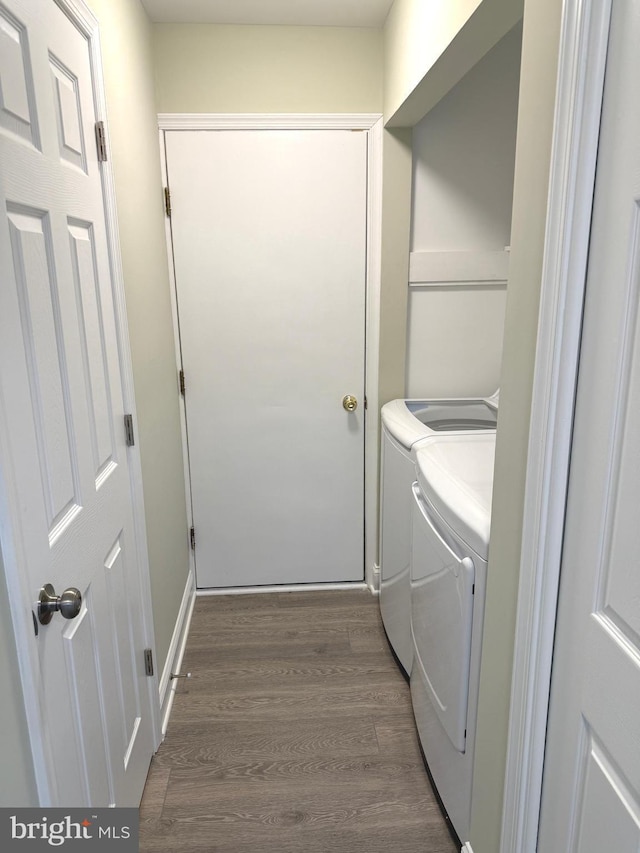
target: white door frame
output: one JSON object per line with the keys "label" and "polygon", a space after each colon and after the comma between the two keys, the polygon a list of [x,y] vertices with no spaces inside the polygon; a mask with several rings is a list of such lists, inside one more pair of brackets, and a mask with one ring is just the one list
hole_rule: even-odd
{"label": "white door frame", "polygon": [[[368,131],[366,304],[365,361],[365,393],[367,404],[367,415],[365,419],[365,511],[364,518],[365,540],[365,583],[373,592],[377,592],[377,482],[379,431],[379,409],[378,386],[379,364],[381,224],[382,202],[382,116],[378,114],[207,114],[163,113],[158,115],[163,185],[168,186],[164,131],[223,130],[341,130]],[[182,370],[174,263],[170,221],[167,217],[165,224],[171,284],[171,296],[176,348],[177,371]],[[181,416],[185,481],[188,499],[188,526],[192,525],[191,491],[186,430],[186,414],[183,400],[181,404]],[[241,591],[269,591],[271,586],[243,590],[224,590],[225,593]],[[325,589],[337,585],[323,584],[321,588]]]}
{"label": "white door frame", "polygon": [[[0,545],[9,598],[18,605],[12,605],[12,617],[28,732],[39,804],[46,807],[59,802],[51,753],[44,723],[46,703],[40,687],[39,665],[32,615],[37,591],[30,588],[25,572],[21,572],[17,551],[8,527],[1,523],[2,518],[8,518],[11,510],[0,471]],[[114,177],[110,160],[102,163],[102,178],[108,251],[115,299],[115,322],[122,369],[123,398],[125,409],[133,415],[134,427],[138,435],[130,348],[126,315],[124,284],[119,246]],[[143,634],[147,647],[155,649],[141,467],[138,446],[129,449],[128,459],[132,499],[136,555],[141,591],[142,610],[141,614]],[[82,0],[53,0],[87,38],[94,84],[93,91],[96,108],[96,120],[107,121],[106,104],[97,18]],[[155,750],[161,741],[158,680],[155,675],[147,679],[152,715],[152,730]]]}
{"label": "white door frame", "polygon": [[500,853],[535,853],[537,843],[550,686],[574,410],[598,142],[611,5],[611,0],[564,0],[563,11],[550,180],[526,478],[520,572]]}

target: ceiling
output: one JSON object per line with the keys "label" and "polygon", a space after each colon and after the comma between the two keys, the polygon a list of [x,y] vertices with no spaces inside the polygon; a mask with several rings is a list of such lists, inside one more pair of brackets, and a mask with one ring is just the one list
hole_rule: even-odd
{"label": "ceiling", "polygon": [[360,27],[382,27],[393,0],[141,0],[152,21],[161,22],[280,25]]}

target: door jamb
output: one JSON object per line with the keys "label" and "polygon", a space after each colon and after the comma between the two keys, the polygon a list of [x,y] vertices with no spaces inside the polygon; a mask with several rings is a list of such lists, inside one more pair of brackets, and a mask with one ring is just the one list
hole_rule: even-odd
{"label": "door jamb", "polygon": [[[12,607],[12,625],[16,643],[25,714],[39,806],[54,806],[61,801],[61,793],[57,787],[45,713],[45,704],[40,685],[39,664],[35,641],[32,614],[34,595],[20,566],[19,543],[15,542],[9,532],[0,526],[2,558],[9,598],[21,605]],[[136,431],[137,425],[131,356],[126,315],[124,284],[119,243],[114,175],[111,160],[101,163],[107,246],[113,285],[115,322],[122,374],[124,409],[132,413]],[[138,447],[130,449],[128,459],[132,500],[137,570],[144,641],[147,647],[155,649],[141,465]],[[98,19],[83,0],[53,0],[86,38],[93,77],[93,91],[97,120],[103,120],[108,130],[104,77],[103,73]],[[157,674],[147,679],[154,751],[161,740]],[[9,503],[4,486],[0,481],[0,516],[9,510]]]}
{"label": "door jamb", "polygon": [[[382,137],[383,123],[381,114],[243,114],[159,113],[158,119],[163,187],[169,186],[165,142],[165,130],[252,130],[257,129],[290,130],[356,130],[367,131],[367,237],[365,330],[365,392],[367,403],[367,414],[365,418],[364,581],[372,592],[377,592],[377,509],[379,425],[379,403],[378,386],[379,364],[381,230],[382,205]],[[170,217],[165,217],[165,226],[169,267],[177,372],[182,368],[175,274]],[[188,527],[192,525],[191,485],[189,471],[185,405],[181,400],[181,423],[185,484],[187,496]],[[194,569],[193,552],[190,553],[190,567]]]}
{"label": "door jamb", "polygon": [[577,377],[600,122],[611,5],[611,0],[565,0],[563,8],[549,193],[527,463],[519,585],[500,853],[535,853],[537,846],[551,675]]}

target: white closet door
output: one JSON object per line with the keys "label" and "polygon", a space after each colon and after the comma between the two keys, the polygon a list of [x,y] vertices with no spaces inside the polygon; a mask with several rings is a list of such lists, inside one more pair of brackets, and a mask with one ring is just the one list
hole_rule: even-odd
{"label": "white closet door", "polygon": [[[167,163],[172,202],[172,230],[183,364],[186,376],[186,402],[198,587],[213,587],[363,580],[364,376],[367,133],[346,131],[247,131],[166,132]],[[358,398],[358,408],[350,413],[342,407],[345,394]]]}
{"label": "white closet door", "polygon": [[58,595],[72,585],[82,593],[81,611],[68,622],[58,613],[33,636],[40,673],[40,707],[44,741],[52,771],[51,804],[65,806],[138,806],[153,750],[150,695],[144,669],[143,582],[137,556],[129,462],[124,430],[123,365],[117,334],[113,283],[107,242],[101,169],[95,143],[95,90],[89,40],[53,0],[14,0],[0,7],[0,422],[0,531],[4,563],[26,579],[35,614],[40,588],[51,583]]}

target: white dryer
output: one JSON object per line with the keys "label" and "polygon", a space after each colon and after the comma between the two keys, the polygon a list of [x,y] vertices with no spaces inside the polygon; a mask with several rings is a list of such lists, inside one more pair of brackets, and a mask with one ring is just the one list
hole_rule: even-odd
{"label": "white dryer", "polygon": [[413,498],[411,560],[411,626],[414,657],[410,681],[412,702],[420,740],[430,773],[455,832],[462,841],[468,840],[479,677],[489,538],[495,447],[495,432],[470,435],[447,435],[424,444],[416,452],[417,481],[412,486]]}
{"label": "white dryer", "polygon": [[415,479],[415,466],[412,453],[423,441],[452,432],[474,432],[478,430],[495,430],[497,415],[497,394],[488,399],[395,400],[388,403],[381,409],[382,429],[380,514],[380,556],[381,574],[380,607],[385,630],[396,655],[408,675],[411,671],[413,650],[410,628],[411,613],[409,572],[411,527],[411,486]]}

